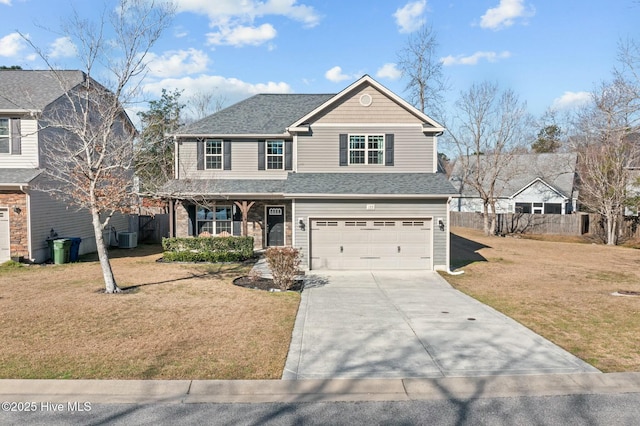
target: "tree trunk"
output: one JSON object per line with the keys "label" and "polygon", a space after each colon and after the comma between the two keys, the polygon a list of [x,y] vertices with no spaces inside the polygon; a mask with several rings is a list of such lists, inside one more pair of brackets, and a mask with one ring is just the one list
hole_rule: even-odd
{"label": "tree trunk", "polygon": [[487,236],[491,236],[490,223],[489,213],[488,204],[485,203],[483,206],[483,218],[484,234]]}
{"label": "tree trunk", "polygon": [[107,248],[104,241],[102,224],[98,212],[92,209],[92,221],[96,242],[97,251],[102,271],[105,284],[105,292],[109,294],[112,293],[118,293],[122,291],[117,285],[114,277],[109,258]]}
{"label": "tree trunk", "polygon": [[612,214],[608,214],[606,218],[607,224],[607,245],[616,245],[617,241],[617,220],[616,215]]}

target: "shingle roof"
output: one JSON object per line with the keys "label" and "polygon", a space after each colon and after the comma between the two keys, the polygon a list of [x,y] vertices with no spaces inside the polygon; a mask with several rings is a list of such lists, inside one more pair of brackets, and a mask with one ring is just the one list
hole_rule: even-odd
{"label": "shingle roof", "polygon": [[219,179],[186,179],[182,180],[171,180],[164,185],[159,192],[159,194],[186,198],[195,196],[208,195],[233,194],[272,194],[275,196],[282,196],[284,191],[285,181],[281,180],[240,179],[236,180]]}
{"label": "shingle roof", "polygon": [[447,180],[444,174],[437,173],[289,173],[285,189],[287,194],[325,194],[392,195],[451,195],[456,194],[456,190]]}
{"label": "shingle roof", "polygon": [[285,133],[287,127],[334,96],[333,94],[259,94],[231,106],[191,124],[184,126],[178,130],[177,134],[187,135],[256,134],[270,134],[277,135]]}
{"label": "shingle roof", "polygon": [[[577,160],[577,153],[544,153],[542,154],[524,154],[511,156],[507,165],[496,183],[496,195],[503,197],[511,197],[538,178],[539,178],[570,199],[575,191],[574,182]],[[454,167],[450,181],[459,190],[461,182],[459,178],[462,173],[459,161]],[[462,191],[462,195],[470,197],[478,197],[477,191],[465,184]]]}
{"label": "shingle roof", "polygon": [[438,195],[446,196],[456,194],[455,188],[447,180],[443,174],[423,173],[289,173],[286,180],[257,180],[253,179],[231,180],[222,179],[212,180],[203,179],[183,180],[173,180],[164,185],[160,193],[171,196],[180,197],[215,195],[262,194],[276,197],[296,195],[365,195],[380,196],[423,195],[427,196]]}
{"label": "shingle roof", "polygon": [[41,170],[36,169],[8,168],[2,168],[0,171],[0,185],[14,184],[23,185],[29,184],[31,181],[41,173]]}
{"label": "shingle roof", "polygon": [[83,82],[85,77],[84,73],[80,71],[59,71],[35,70],[0,70],[0,110],[7,109],[43,110],[48,105],[64,94],[65,92]]}

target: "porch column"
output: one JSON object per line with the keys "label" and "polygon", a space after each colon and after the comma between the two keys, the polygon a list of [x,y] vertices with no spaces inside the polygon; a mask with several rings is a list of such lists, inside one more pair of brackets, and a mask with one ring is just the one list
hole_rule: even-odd
{"label": "porch column", "polygon": [[243,237],[248,235],[248,213],[251,208],[255,203],[255,201],[250,202],[246,201],[235,201],[234,203],[240,210],[242,214],[242,233]]}

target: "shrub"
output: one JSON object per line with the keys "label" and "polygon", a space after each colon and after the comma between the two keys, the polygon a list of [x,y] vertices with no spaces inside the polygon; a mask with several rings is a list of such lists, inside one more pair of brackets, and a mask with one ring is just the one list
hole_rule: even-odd
{"label": "shrub", "polygon": [[229,237],[223,238],[213,237],[188,237],[186,238],[163,238],[162,243],[164,252],[163,258],[168,261],[203,262],[227,262],[242,261],[253,257],[253,237]]}
{"label": "shrub", "polygon": [[298,270],[298,267],[300,263],[300,254],[299,250],[291,247],[269,247],[265,253],[267,261],[272,272],[274,283],[279,289],[284,291],[290,289],[294,283],[294,278]]}

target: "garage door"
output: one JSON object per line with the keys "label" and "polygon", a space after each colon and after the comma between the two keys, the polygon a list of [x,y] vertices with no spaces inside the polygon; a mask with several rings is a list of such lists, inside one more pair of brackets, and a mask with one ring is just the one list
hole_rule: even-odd
{"label": "garage door", "polygon": [[7,208],[0,208],[0,263],[4,263],[6,261],[10,259],[10,248],[9,225],[9,213]]}
{"label": "garage door", "polygon": [[428,219],[320,219],[311,221],[310,247],[311,269],[348,270],[420,269],[432,269],[431,259],[432,221]]}

